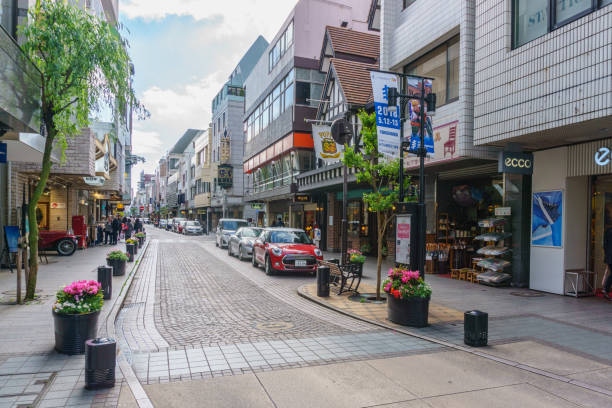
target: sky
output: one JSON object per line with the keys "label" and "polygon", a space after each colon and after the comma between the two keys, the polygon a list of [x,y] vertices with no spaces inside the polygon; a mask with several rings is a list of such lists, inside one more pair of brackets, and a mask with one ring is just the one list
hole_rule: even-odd
{"label": "sky", "polygon": [[242,56],[260,34],[270,42],[298,0],[119,0],[120,20],[124,27],[123,35],[128,39],[130,46],[129,52],[135,67],[134,85],[137,96],[152,115],[149,119],[142,121],[135,120],[132,137],[133,153],[144,157],[147,161],[133,168],[132,176],[134,189],[142,169],[149,173],[153,173],[159,159],[189,128],[206,129],[211,118],[211,101],[219,91]]}

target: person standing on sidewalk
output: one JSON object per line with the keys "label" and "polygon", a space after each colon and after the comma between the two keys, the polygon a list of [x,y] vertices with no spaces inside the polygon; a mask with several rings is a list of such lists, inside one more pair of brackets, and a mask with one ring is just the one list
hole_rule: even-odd
{"label": "person standing on sidewalk", "polygon": [[126,226],[125,235],[126,240],[130,238],[132,238],[131,237],[133,230],[133,226],[130,219],[128,218],[126,222]]}
{"label": "person standing on sidewalk", "polygon": [[110,243],[112,243],[112,216],[109,216],[106,220],[104,228],[104,245],[106,245]]}
{"label": "person standing on sidewalk", "polygon": [[318,225],[319,224],[315,224],[313,232],[314,236],[314,240],[313,238],[316,247],[319,248],[320,248],[321,235],[321,231]]}
{"label": "person standing on sidewalk", "polygon": [[121,228],[120,222],[119,222],[118,218],[114,218],[112,222],[112,245],[116,245],[119,232]]}
{"label": "person standing on sidewalk", "polygon": [[602,280],[603,290],[602,292],[604,297],[609,300],[611,300],[609,293],[612,286],[612,228],[607,228],[604,234],[604,261],[606,265],[606,271]]}
{"label": "person standing on sidewalk", "polygon": [[134,229],[136,233],[142,232],[142,223],[140,219],[138,218],[136,218],[134,225]]}

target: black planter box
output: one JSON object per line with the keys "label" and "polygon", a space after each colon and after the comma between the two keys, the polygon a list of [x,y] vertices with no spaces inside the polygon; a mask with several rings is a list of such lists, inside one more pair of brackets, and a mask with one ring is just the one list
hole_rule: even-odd
{"label": "black planter box", "polygon": [[100,312],[84,314],[59,314],[53,311],[55,338],[55,348],[59,353],[71,355],[82,354],[85,352],[85,341],[96,337],[97,331],[97,323]]}
{"label": "black planter box", "polygon": [[112,259],[107,259],[107,265],[113,267],[113,276],[121,276],[125,275],[126,267],[126,261],[121,260],[117,259],[111,260]]}
{"label": "black planter box", "polygon": [[396,299],[391,295],[387,295],[387,301],[388,319],[393,322],[402,325],[414,327],[426,327],[428,324],[428,311],[430,298],[415,297],[403,299]]}

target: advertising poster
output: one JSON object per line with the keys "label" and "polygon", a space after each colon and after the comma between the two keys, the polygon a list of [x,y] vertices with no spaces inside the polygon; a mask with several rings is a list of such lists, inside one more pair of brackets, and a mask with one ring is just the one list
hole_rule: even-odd
{"label": "advertising poster", "polygon": [[399,93],[400,87],[397,75],[381,72],[371,71],[371,79],[374,98],[377,127],[378,151],[390,159],[399,158],[400,150],[400,139],[399,98],[397,102],[396,109],[389,110],[387,98],[387,88],[392,87],[397,88]]}
{"label": "advertising poster", "polygon": [[563,244],[563,219],[562,215],[563,209],[563,192],[559,190],[554,191],[540,192],[533,193],[532,212],[532,245],[561,248]]}
{"label": "advertising poster", "polygon": [[403,216],[398,214],[397,218],[396,237],[396,250],[395,261],[398,263],[410,265],[410,249],[411,227],[411,216],[407,215]]}
{"label": "advertising poster", "polygon": [[[443,124],[433,129],[434,134],[433,138],[434,148],[434,153],[425,158],[425,164],[434,163],[438,163],[455,160],[460,157],[458,149],[457,133],[458,127],[458,121],[454,121],[449,123]],[[405,153],[404,157],[406,168],[417,167],[419,166],[419,159],[410,153]]]}
{"label": "advertising poster", "polygon": [[[424,116],[424,143],[428,154],[434,154],[434,142],[433,127],[431,117],[427,113],[425,105],[423,108],[424,112],[421,112],[420,100],[416,99],[410,99],[408,103],[408,110],[410,122],[410,145],[409,150],[416,152],[420,147],[420,126],[422,113]],[[421,80],[417,78],[412,78],[408,77],[407,82],[408,94],[420,96],[421,92]],[[431,80],[423,80],[425,84],[424,85],[425,95],[432,93],[432,84]]]}
{"label": "advertising poster", "polygon": [[336,143],[331,135],[331,126],[321,125],[316,125],[312,124],[312,131],[316,158],[322,160],[327,164],[335,163],[339,161],[344,150],[344,146]]}

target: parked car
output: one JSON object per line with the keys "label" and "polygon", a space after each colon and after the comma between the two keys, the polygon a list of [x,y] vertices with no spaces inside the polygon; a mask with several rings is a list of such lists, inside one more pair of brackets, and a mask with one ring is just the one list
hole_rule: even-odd
{"label": "parked car", "polygon": [[236,233],[231,235],[228,242],[228,254],[231,256],[237,255],[241,261],[252,257],[253,244],[256,238],[260,235],[264,228],[250,227],[243,227],[238,229]]}
{"label": "parked car", "polygon": [[230,236],[236,232],[239,228],[248,226],[248,221],[241,219],[220,219],[217,226],[216,235],[216,246],[223,248],[227,247],[228,241]]}
{"label": "parked car", "polygon": [[309,236],[302,229],[284,228],[266,228],[254,242],[252,258],[252,264],[257,267],[263,265],[267,275],[271,275],[278,271],[307,272],[313,275],[316,274],[318,261],[323,259],[322,252],[313,243]]}
{"label": "parked car", "polygon": [[187,219],[183,217],[176,217],[178,218],[174,218],[173,221],[171,230],[174,232],[180,232],[179,230],[179,226],[181,221],[187,221]]}
{"label": "parked car", "polygon": [[185,235],[202,235],[203,233],[203,229],[199,221],[186,221],[184,225],[182,227],[182,233]]}
{"label": "parked car", "polygon": [[78,241],[77,236],[70,234],[66,231],[39,231],[39,250],[44,251],[57,251],[60,256],[71,256],[76,250],[78,246]]}
{"label": "parked car", "polygon": [[180,234],[182,234],[185,226],[188,221],[189,220],[181,220],[183,221],[179,221],[176,226],[176,232]]}

